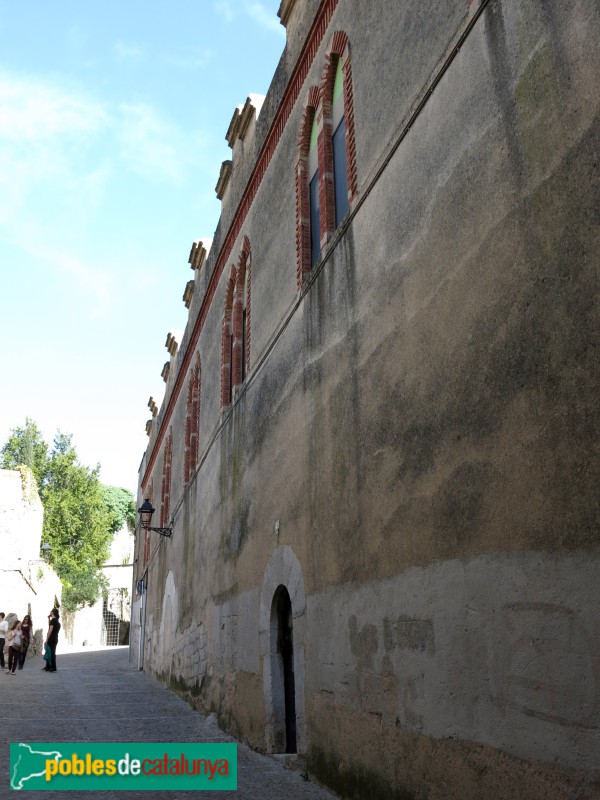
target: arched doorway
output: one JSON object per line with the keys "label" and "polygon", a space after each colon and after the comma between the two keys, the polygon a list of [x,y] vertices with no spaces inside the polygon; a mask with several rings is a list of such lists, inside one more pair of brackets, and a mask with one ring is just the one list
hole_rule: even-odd
{"label": "arched doorway", "polygon": [[276,750],[280,752],[293,753],[297,752],[294,658],[292,607],[287,587],[280,585],[273,596],[271,619],[271,635],[274,640],[271,647],[274,713],[274,734]]}
{"label": "arched doorway", "polygon": [[265,745],[267,753],[281,753],[292,752],[305,756],[307,752],[307,740],[305,706],[305,660],[307,629],[306,600],[301,566],[291,547],[287,545],[276,548],[265,569],[260,604],[259,641],[263,673],[263,684],[265,711]]}

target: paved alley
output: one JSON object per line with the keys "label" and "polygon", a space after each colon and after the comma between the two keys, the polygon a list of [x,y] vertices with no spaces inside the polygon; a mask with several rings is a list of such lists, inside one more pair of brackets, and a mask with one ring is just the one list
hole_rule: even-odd
{"label": "paved alley", "polygon": [[[13,677],[0,672],[0,718],[2,728],[0,798],[16,797],[9,789],[9,742],[131,741],[148,742],[234,742],[218,728],[214,717],[206,717],[195,711],[173,693],[129,663],[127,647],[62,653],[59,645],[57,674],[41,672],[42,660],[35,657],[28,660],[24,669]],[[238,791],[179,792],[167,791],[68,791],[68,800],[100,800],[169,798],[185,795],[224,800],[229,797],[244,800],[330,800],[335,796],[303,779],[301,775],[285,768],[274,759],[254,752],[244,745],[238,744]],[[26,795],[48,799],[64,793],[49,791],[29,791]]]}

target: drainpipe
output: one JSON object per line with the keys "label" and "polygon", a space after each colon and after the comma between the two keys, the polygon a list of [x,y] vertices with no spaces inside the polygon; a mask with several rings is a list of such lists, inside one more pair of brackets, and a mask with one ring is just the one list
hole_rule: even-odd
{"label": "drainpipe", "polygon": [[145,630],[146,618],[146,605],[145,601],[146,587],[145,581],[143,579],[139,581],[138,586],[140,590],[141,603],[140,607],[141,625],[138,658],[138,670],[143,671],[144,651]]}

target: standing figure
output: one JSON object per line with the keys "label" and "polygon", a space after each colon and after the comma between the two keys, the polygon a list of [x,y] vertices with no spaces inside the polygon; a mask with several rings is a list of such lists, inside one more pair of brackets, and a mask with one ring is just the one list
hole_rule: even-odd
{"label": "standing figure", "polygon": [[58,640],[58,636],[61,626],[59,619],[59,612],[57,608],[53,608],[49,615],[49,624],[48,631],[46,636],[45,643],[49,645],[51,654],[51,663],[42,669],[45,671],[56,672],[56,648]]}
{"label": "standing figure", "polygon": [[31,618],[29,614],[26,614],[21,623],[21,649],[19,659],[18,668],[19,670],[23,669],[27,654],[28,649],[31,641],[31,637],[33,634],[33,627]]}
{"label": "standing figure", "polygon": [[5,645],[5,640],[7,636],[8,632],[8,623],[6,620],[4,612],[0,612],[0,669],[4,669],[5,667],[4,649]]}
{"label": "standing figure", "polygon": [[19,658],[21,646],[21,622],[17,619],[12,625],[9,632],[8,637],[9,650],[8,657],[8,665],[7,674],[15,674]]}

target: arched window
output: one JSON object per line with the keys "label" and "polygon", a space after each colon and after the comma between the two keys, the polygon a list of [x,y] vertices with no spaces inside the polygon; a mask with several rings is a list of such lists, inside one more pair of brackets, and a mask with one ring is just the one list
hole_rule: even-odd
{"label": "arched window", "polygon": [[188,385],[185,431],[184,470],[184,485],[188,483],[193,474],[198,462],[200,415],[201,374],[200,357],[198,353],[195,365],[191,373]]}
{"label": "arched window", "polygon": [[346,215],[357,192],[353,97],[350,55],[347,37],[343,31],[337,31],[333,36],[325,61],[320,88],[311,87],[303,114],[298,144],[299,153],[296,168],[296,230],[297,252],[297,282],[300,287],[306,275],[321,256],[321,251]]}
{"label": "arched window", "polygon": [[321,226],[320,213],[318,146],[318,126],[316,111],[319,101],[319,89],[313,86],[309,89],[307,105],[304,110],[298,142],[298,159],[296,165],[296,233],[297,255],[297,282],[300,287],[306,275],[320,255],[320,230]]}
{"label": "arched window", "polygon": [[312,267],[319,260],[321,252],[321,243],[320,206],[319,197],[320,187],[319,182],[318,143],[318,127],[317,118],[315,114],[311,130],[308,159],[308,185],[309,207],[310,249],[310,266]]}
{"label": "arched window", "polygon": [[161,503],[161,519],[160,526],[165,528],[168,524],[170,513],[171,474],[172,462],[172,455],[173,439],[172,430],[171,428],[165,442],[163,464],[162,482]]}
{"label": "arched window", "polygon": [[233,399],[233,389],[244,382],[250,367],[251,253],[248,237],[244,237],[237,268],[232,267],[227,285],[222,326],[222,344],[221,403],[222,409],[230,405]]}
{"label": "arched window", "polygon": [[335,221],[336,229],[349,210],[348,193],[346,137],[346,129],[344,108],[342,66],[341,62],[338,58],[334,84],[332,108],[332,146],[334,189]]}
{"label": "arched window", "polygon": [[245,236],[237,265],[233,312],[233,361],[234,365],[233,378],[233,385],[237,386],[244,382],[249,369],[250,357],[250,291],[251,261],[249,238]]}
{"label": "arched window", "polygon": [[221,362],[221,408],[222,410],[230,406],[232,401],[233,379],[233,302],[235,290],[236,278],[236,268],[232,266],[226,288],[224,308],[222,323]]}
{"label": "arched window", "polygon": [[324,186],[324,194],[328,203],[327,224],[325,234],[325,242],[339,225],[348,212],[350,203],[356,193],[356,148],[355,144],[353,98],[350,56],[347,35],[342,31],[336,31],[332,38],[331,46],[326,55],[321,84],[321,100],[323,111],[323,124],[325,167],[329,185]]}

